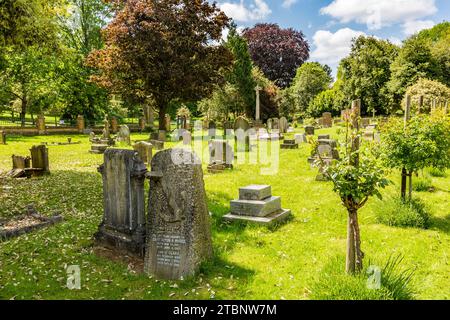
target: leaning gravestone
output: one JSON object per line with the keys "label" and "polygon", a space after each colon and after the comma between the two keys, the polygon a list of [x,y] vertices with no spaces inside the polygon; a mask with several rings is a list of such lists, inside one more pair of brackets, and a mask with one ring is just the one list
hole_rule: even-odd
{"label": "leaning gravestone", "polygon": [[128,145],[132,144],[131,143],[130,134],[130,130],[128,126],[126,125],[121,125],[118,132],[116,140],[118,142],[122,142]]}
{"label": "leaning gravestone", "polygon": [[104,210],[103,219],[99,227],[98,231],[94,236],[97,245],[120,250],[142,257],[144,255],[145,233],[145,213],[144,186],[145,174],[147,170],[144,164],[135,151],[131,150],[115,149],[107,149],[104,154],[104,163],[99,167],[98,171],[102,174],[103,180],[103,204]]}
{"label": "leaning gravestone", "polygon": [[212,246],[210,224],[205,192],[201,162],[191,151],[181,148],[159,151],[153,158],[151,166],[153,170],[146,175],[150,178],[149,206],[146,249],[144,267],[146,273],[165,279],[177,279],[192,275],[197,271],[201,262],[212,257]]}

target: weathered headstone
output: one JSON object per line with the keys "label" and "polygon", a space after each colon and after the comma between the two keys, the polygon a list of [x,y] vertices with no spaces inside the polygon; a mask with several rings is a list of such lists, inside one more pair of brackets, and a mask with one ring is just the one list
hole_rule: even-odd
{"label": "weathered headstone", "polygon": [[298,149],[298,144],[295,139],[284,139],[283,143],[280,145],[281,149]]}
{"label": "weathered headstone", "polygon": [[190,151],[181,148],[164,150],[154,155],[152,162],[152,171],[147,174],[150,179],[149,206],[146,249],[144,265],[145,272],[158,278],[169,279],[177,279],[192,275],[197,271],[201,262],[212,257],[212,244],[209,217],[206,200],[201,161]]}
{"label": "weathered headstone", "polygon": [[280,130],[280,120],[277,118],[273,118],[272,129],[279,130]]}
{"label": "weathered headstone", "polygon": [[330,112],[324,112],[322,116],[322,122],[323,120],[322,126],[326,128],[332,127],[333,122],[332,115]]}
{"label": "weathered headstone", "polygon": [[85,120],[83,115],[78,115],[76,122],[77,126],[77,129],[79,133],[83,133],[85,129]]}
{"label": "weathered headstone", "polygon": [[103,178],[103,199],[104,212],[102,221],[97,232],[94,237],[97,245],[123,250],[127,252],[141,257],[144,255],[145,239],[145,209],[144,188],[145,174],[147,170],[144,164],[135,151],[131,150],[113,149],[107,149],[104,154],[104,162],[98,169]]}
{"label": "weathered headstone", "polygon": [[38,175],[51,173],[50,172],[49,167],[48,148],[44,145],[35,145],[30,149],[31,155],[31,160],[32,166],[31,170],[35,170],[39,172],[35,173]]}
{"label": "weathered headstone", "polygon": [[233,126],[235,137],[235,141],[237,145],[237,150],[238,152],[249,151],[250,149],[250,138],[249,134],[250,126],[249,122],[244,118],[242,117],[238,117],[235,121]]}
{"label": "weathered headstone", "polygon": [[278,196],[272,196],[271,187],[268,185],[250,185],[239,189],[239,199],[230,201],[230,213],[224,216],[223,219],[227,221],[238,221],[251,222],[265,225],[269,225],[274,223],[283,221],[291,215],[291,211],[288,209],[283,209],[281,206],[281,198]]}
{"label": "weathered headstone", "polygon": [[213,121],[209,121],[208,124],[208,135],[209,137],[213,137],[216,136],[216,123]]}
{"label": "weathered headstone", "polygon": [[139,141],[133,145],[133,149],[137,152],[139,156],[144,163],[150,163],[152,158],[152,152],[153,146],[151,143],[143,141]]}
{"label": "weathered headstone", "polygon": [[271,118],[270,117],[267,121],[267,128],[269,131],[272,130],[273,124],[273,119]]}
{"label": "weathered headstone", "polygon": [[314,135],[315,133],[315,127],[313,126],[306,126],[304,127],[305,131],[305,134],[308,135]]}
{"label": "weathered headstone", "polygon": [[37,117],[36,124],[39,134],[41,134],[45,133],[46,129],[45,118],[45,116],[41,114]]}
{"label": "weathered headstone", "polygon": [[[111,120],[111,126],[110,128],[112,133],[117,133],[119,129],[119,125],[118,120],[116,117],[112,117]],[[106,127],[106,122],[105,124],[105,129]],[[109,130],[109,125],[108,128]]]}
{"label": "weathered headstone", "polygon": [[130,130],[128,126],[126,125],[121,125],[119,129],[119,131],[116,138],[117,142],[121,142],[126,144],[129,145],[131,144],[130,134]]}
{"label": "weathered headstone", "polygon": [[31,166],[31,159],[29,156],[25,157],[22,156],[12,155],[12,168],[15,169],[21,169],[30,168]]}
{"label": "weathered headstone", "polygon": [[307,141],[306,134],[295,134],[294,137],[296,143],[299,144],[303,143],[307,143]]}
{"label": "weathered headstone", "polygon": [[279,120],[279,129],[281,133],[286,133],[288,128],[288,122],[286,118],[285,117],[281,117]]}
{"label": "weathered headstone", "polygon": [[210,158],[209,159],[208,171],[214,173],[221,171],[227,168],[232,168],[233,166],[234,155],[233,148],[228,144],[226,140],[211,140],[208,144]]}

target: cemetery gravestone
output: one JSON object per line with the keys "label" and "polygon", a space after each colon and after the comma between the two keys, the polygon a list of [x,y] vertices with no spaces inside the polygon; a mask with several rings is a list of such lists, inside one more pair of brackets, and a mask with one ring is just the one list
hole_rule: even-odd
{"label": "cemetery gravestone", "polygon": [[281,117],[279,120],[279,129],[281,133],[286,133],[288,128],[288,122],[286,118],[285,117]]}
{"label": "cemetery gravestone", "polygon": [[235,135],[235,141],[237,145],[237,151],[240,152],[245,151],[249,151],[250,149],[250,134],[249,136],[250,125],[248,121],[242,117],[238,117],[235,121],[233,127]]}
{"label": "cemetery gravestone", "polygon": [[32,168],[29,168],[25,169],[25,172],[29,172],[33,176],[38,176],[50,173],[49,166],[48,152],[48,148],[44,145],[35,145],[30,149],[31,155],[31,160]]}
{"label": "cemetery gravestone", "polygon": [[283,143],[280,145],[281,149],[298,149],[298,144],[295,139],[284,139]]}
{"label": "cemetery gravestone", "polygon": [[142,257],[144,255],[145,235],[145,211],[144,188],[145,174],[147,170],[144,164],[135,151],[131,150],[113,149],[107,149],[104,154],[104,163],[99,167],[98,171],[102,174],[103,180],[103,202],[104,210],[103,219],[95,236],[96,243],[97,245],[125,251],[132,254]]}
{"label": "cemetery gravestone", "polygon": [[216,136],[216,125],[214,121],[209,121],[208,126],[208,135],[209,137],[213,137]]}
{"label": "cemetery gravestone", "polygon": [[294,137],[296,143],[299,144],[303,143],[307,143],[307,141],[306,134],[295,134]]}
{"label": "cemetery gravestone", "polygon": [[131,143],[130,134],[130,130],[128,126],[126,125],[121,125],[118,132],[116,140],[119,142],[126,143],[124,144],[130,145]]}
{"label": "cemetery gravestone", "polygon": [[281,198],[278,196],[272,196],[271,186],[267,185],[251,185],[239,189],[239,199],[230,201],[230,210],[231,212],[223,217],[227,221],[240,221],[251,222],[265,225],[269,225],[274,223],[283,221],[291,215],[291,210],[281,208]]}
{"label": "cemetery gravestone", "polygon": [[45,133],[46,129],[45,120],[44,114],[43,116],[42,114],[37,117],[36,124],[39,134],[41,134]]}
{"label": "cemetery gravestone", "polygon": [[144,269],[146,273],[165,279],[177,279],[192,275],[197,271],[201,262],[212,257],[212,246],[209,216],[207,207],[201,162],[194,153],[184,149],[170,149],[159,152],[152,158],[152,171],[146,175],[150,178],[149,207],[147,230],[147,238]]}
{"label": "cemetery gravestone", "polygon": [[332,127],[333,122],[332,115],[332,114],[328,112],[324,112],[322,116],[322,123],[323,127],[328,128]]}
{"label": "cemetery gravestone", "polygon": [[[112,117],[111,120],[111,129],[112,133],[117,133],[119,128],[119,126],[118,121],[116,117]],[[109,128],[109,123],[108,125],[108,130]],[[105,127],[106,129],[106,125],[105,123]],[[109,139],[109,135],[108,133],[108,137]],[[109,130],[108,131],[109,133]]]}
{"label": "cemetery gravestone", "polygon": [[209,172],[214,173],[220,172],[227,168],[232,168],[233,166],[234,155],[233,148],[228,144],[226,140],[211,140],[208,144],[210,158],[209,160],[209,164],[207,168]]}
{"label": "cemetery gravestone", "polygon": [[76,122],[77,124],[77,129],[79,133],[83,133],[85,129],[85,120],[83,115],[78,115]]}
{"label": "cemetery gravestone", "polygon": [[314,135],[315,133],[315,127],[313,126],[306,126],[304,127],[306,135]]}
{"label": "cemetery gravestone", "polygon": [[148,164],[151,162],[152,156],[152,150],[153,146],[151,143],[143,141],[140,141],[133,145],[133,149],[136,151],[143,162]]}

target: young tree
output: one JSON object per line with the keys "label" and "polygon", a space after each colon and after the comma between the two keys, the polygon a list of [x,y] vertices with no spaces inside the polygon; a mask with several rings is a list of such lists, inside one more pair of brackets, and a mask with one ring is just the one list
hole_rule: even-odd
{"label": "young tree", "polygon": [[328,89],[331,83],[332,79],[324,66],[316,62],[306,62],[298,70],[291,86],[289,89],[295,100],[296,111],[304,113],[306,112],[311,101],[321,92]]}
{"label": "young tree", "polygon": [[243,36],[247,39],[251,56],[256,65],[261,69],[265,76],[281,88],[285,88],[289,86],[295,75],[295,70],[303,64],[309,57],[309,45],[305,38],[304,34],[291,28],[287,29],[282,29],[276,24],[271,24],[264,23],[257,24],[252,28],[248,28],[244,30]]}
{"label": "young tree", "polygon": [[406,198],[406,177],[409,177],[409,200],[412,196],[412,174],[426,167],[446,168],[450,167],[450,137],[448,133],[450,132],[450,123],[443,110],[435,110],[432,115],[420,115],[414,116],[409,120],[403,121],[397,118],[391,118],[388,123],[382,127],[382,137],[381,154],[384,161],[388,167],[398,169],[402,171],[401,197],[405,202]]}
{"label": "young tree", "polygon": [[168,104],[176,98],[182,101],[197,100],[209,95],[216,84],[223,80],[223,68],[228,68],[232,60],[231,54],[227,48],[216,43],[221,40],[222,30],[229,24],[229,19],[215,5],[202,0],[116,0],[119,9],[114,18],[104,30],[105,48],[93,51],[88,58],[88,64],[99,69],[99,73],[93,76],[92,80],[114,92],[127,92],[139,96],[149,97],[153,99],[159,111],[159,128],[164,130],[164,119]]}
{"label": "young tree", "polygon": [[388,184],[388,180],[384,176],[384,171],[381,165],[374,157],[360,151],[360,143],[361,133],[359,129],[360,111],[360,101],[358,100],[353,102],[352,109],[350,116],[346,118],[346,139],[344,144],[345,148],[343,157],[330,165],[325,163],[320,157],[318,163],[323,169],[324,175],[332,181],[334,186],[334,191],[338,194],[341,199],[342,203],[348,212],[347,237],[346,272],[351,274],[362,271],[363,266],[363,259],[364,255],[361,249],[361,244],[360,231],[358,219],[358,210],[363,207],[371,196],[375,195],[381,199],[381,195],[379,189],[384,187]]}
{"label": "young tree", "polygon": [[350,55],[342,60],[340,63],[342,74],[342,88],[343,94],[351,99],[361,98],[362,104],[362,114],[371,114],[375,112],[379,114],[386,114],[388,110],[390,96],[386,85],[391,77],[390,65],[398,53],[398,48],[388,41],[370,37],[361,36],[353,40],[353,41]]}

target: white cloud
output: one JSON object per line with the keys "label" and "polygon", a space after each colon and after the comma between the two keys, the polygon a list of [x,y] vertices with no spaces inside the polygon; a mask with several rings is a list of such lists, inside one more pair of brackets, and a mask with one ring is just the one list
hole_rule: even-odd
{"label": "white cloud", "polygon": [[333,2],[327,6],[320,9],[320,14],[329,15],[343,23],[354,22],[366,24],[369,30],[374,30],[397,23],[404,23],[413,21],[428,16],[432,15],[437,12],[435,0],[363,0],[333,0]]}
{"label": "white cloud", "polygon": [[402,40],[396,37],[392,36],[387,39],[391,42],[391,43],[396,45],[399,46],[402,44]]}
{"label": "white cloud", "polygon": [[416,33],[424,29],[428,29],[433,27],[435,24],[435,22],[431,20],[415,20],[413,21],[408,21],[403,24],[403,30],[404,34],[408,36]]}
{"label": "white cloud", "polygon": [[311,60],[315,60],[324,63],[328,64],[331,66],[336,66],[339,61],[350,53],[351,47],[352,39],[365,34],[364,32],[355,30],[348,28],[343,28],[333,33],[326,30],[320,30],[315,33],[313,37],[313,44],[315,48],[311,54]]}
{"label": "white cloud", "polygon": [[284,0],[282,4],[283,7],[285,8],[289,8],[298,1],[296,0]]}
{"label": "white cloud", "polygon": [[263,0],[255,0],[247,7],[243,0],[239,2],[224,2],[219,5],[220,9],[228,16],[232,18],[237,21],[245,22],[257,20],[261,20],[269,16],[272,12],[267,3]]}

